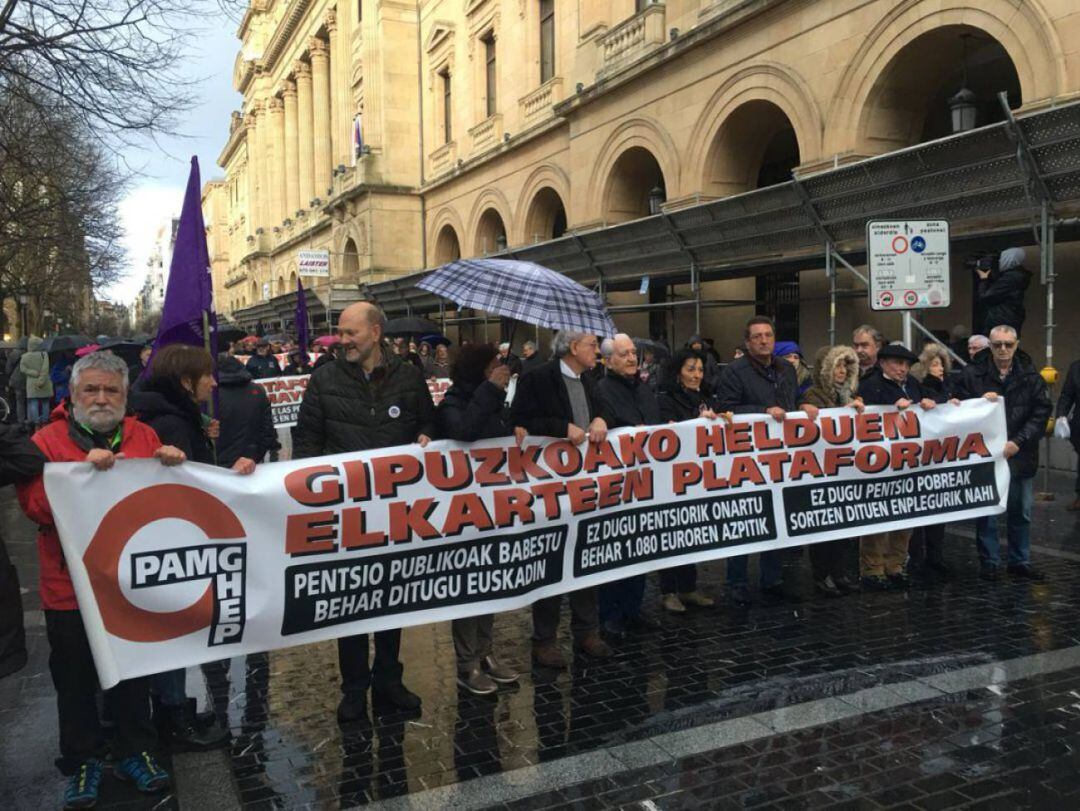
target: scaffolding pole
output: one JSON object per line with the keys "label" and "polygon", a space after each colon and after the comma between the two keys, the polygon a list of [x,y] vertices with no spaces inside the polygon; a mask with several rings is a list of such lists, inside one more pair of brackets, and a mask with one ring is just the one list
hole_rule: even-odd
{"label": "scaffolding pole", "polygon": [[836,268],[832,243],[826,242],[825,246],[826,262],[826,273],[829,285],[829,312],[828,343],[831,347],[836,345],[836,326],[837,292]]}

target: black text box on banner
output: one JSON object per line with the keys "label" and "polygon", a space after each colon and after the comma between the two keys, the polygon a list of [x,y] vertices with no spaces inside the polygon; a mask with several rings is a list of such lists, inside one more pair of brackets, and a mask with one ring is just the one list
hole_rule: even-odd
{"label": "black text box on banner", "polygon": [[895,476],[818,483],[802,486],[789,486],[782,489],[788,536],[801,536],[828,530],[865,527],[896,520],[935,516],[945,513],[991,506],[999,503],[1000,497],[996,481],[993,461],[951,469],[919,471]]}
{"label": "black text box on banner", "polygon": [[771,491],[761,492],[701,499],[675,504],[663,504],[633,509],[582,521],[578,525],[574,557],[574,576],[579,577],[639,563],[687,554],[777,539]]}
{"label": "black text box on banner", "polygon": [[334,625],[401,613],[513,597],[562,580],[563,559],[567,530],[565,524],[519,534],[485,538],[429,549],[421,548],[378,556],[291,566],[285,569],[285,599],[281,633],[289,635]]}

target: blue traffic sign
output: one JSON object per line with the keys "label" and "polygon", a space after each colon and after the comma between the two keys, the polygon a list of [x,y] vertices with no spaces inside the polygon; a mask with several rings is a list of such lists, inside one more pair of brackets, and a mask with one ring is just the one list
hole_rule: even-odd
{"label": "blue traffic sign", "polygon": [[926,240],[921,236],[916,236],[911,241],[911,249],[917,253],[922,253],[926,247]]}

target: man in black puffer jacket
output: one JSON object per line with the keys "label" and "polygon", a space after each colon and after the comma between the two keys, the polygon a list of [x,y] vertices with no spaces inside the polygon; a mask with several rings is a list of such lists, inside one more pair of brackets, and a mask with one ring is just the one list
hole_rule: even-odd
{"label": "man in black puffer jacket", "polygon": [[[982,397],[992,401],[1004,397],[1008,440],[1005,449],[1011,474],[1006,513],[1009,546],[1007,571],[1016,578],[1042,580],[1043,576],[1030,565],[1030,522],[1034,499],[1034,478],[1037,472],[1039,443],[1045,433],[1052,406],[1048,388],[1027,354],[1019,350],[1019,340],[1014,327],[1003,325],[990,330],[991,350],[983,350],[964,370],[957,384],[957,396],[966,399]],[[981,566],[980,575],[987,580],[997,580],[1000,558],[996,516],[988,516],[976,520],[977,544]]]}
{"label": "man in black puffer jacket", "polygon": [[[382,310],[372,303],[360,302],[348,306],[341,314],[338,327],[341,338],[341,351],[336,360],[317,368],[310,377],[292,435],[294,459],[411,444],[427,445],[435,431],[435,408],[424,376],[417,367],[381,347],[386,318]],[[339,722],[358,721],[366,715],[366,692],[371,686],[373,707],[419,712],[421,700],[402,684],[402,667],[399,658],[401,632],[397,629],[374,633],[375,656],[373,669],[368,666],[369,649],[367,634],[338,638],[343,697],[338,708]]]}
{"label": "man in black puffer jacket", "polygon": [[218,365],[218,396],[220,433],[216,443],[218,467],[231,468],[238,458],[245,457],[261,463],[267,454],[271,454],[271,461],[275,461],[280,445],[274,425],[271,406],[267,394],[260,384],[254,383],[251,375],[239,360],[230,356],[220,355]]}

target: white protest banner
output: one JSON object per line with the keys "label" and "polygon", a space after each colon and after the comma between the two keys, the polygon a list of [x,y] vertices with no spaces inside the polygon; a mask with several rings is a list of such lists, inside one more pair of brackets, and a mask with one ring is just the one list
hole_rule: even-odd
{"label": "white protest banner", "polygon": [[310,375],[292,376],[261,379],[257,381],[265,390],[271,405],[275,429],[289,427],[296,425],[300,406]]}
{"label": "white protest banner", "polygon": [[781,423],[764,416],[741,416],[733,423],[702,421],[615,431],[596,447],[533,437],[521,449],[507,439],[466,444],[440,442],[263,465],[250,477],[191,462],[169,469],[152,460],[121,460],[111,471],[97,472],[87,462],[47,465],[45,483],[103,687],[120,679],[250,653],[349,635],[523,607],[539,598],[669,566],[1003,512],[1008,488],[1003,404],[979,400],[931,409],[822,410],[817,423],[795,413]]}

